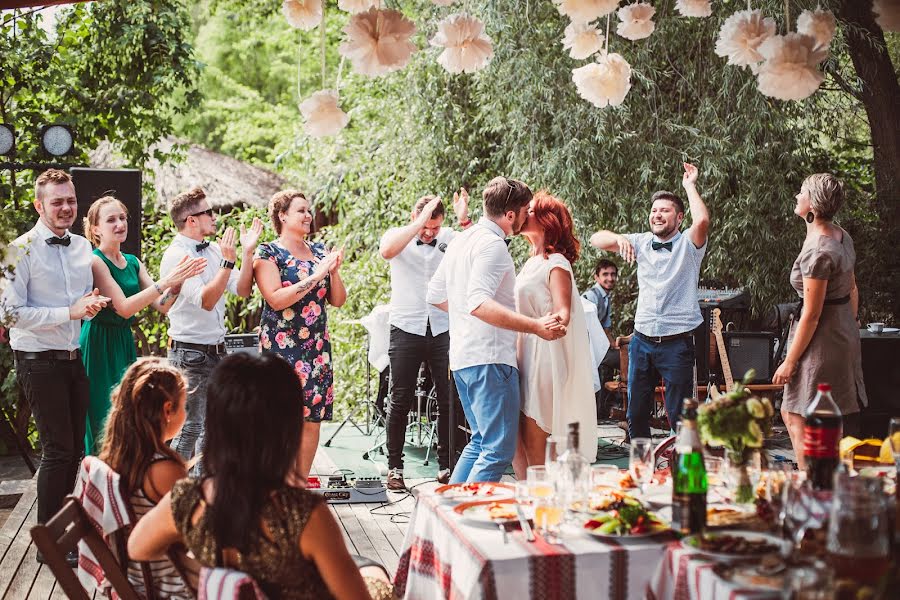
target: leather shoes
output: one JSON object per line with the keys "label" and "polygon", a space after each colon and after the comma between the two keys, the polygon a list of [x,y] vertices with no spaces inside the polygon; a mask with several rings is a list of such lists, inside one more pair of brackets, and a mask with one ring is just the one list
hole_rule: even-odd
{"label": "leather shoes", "polygon": [[387,480],[387,489],[391,491],[406,491],[406,486],[403,477],[402,469],[390,469]]}
{"label": "leather shoes", "polygon": [[439,470],[437,477],[437,482],[445,485],[449,483],[450,478],[451,474],[451,470],[448,468]]}

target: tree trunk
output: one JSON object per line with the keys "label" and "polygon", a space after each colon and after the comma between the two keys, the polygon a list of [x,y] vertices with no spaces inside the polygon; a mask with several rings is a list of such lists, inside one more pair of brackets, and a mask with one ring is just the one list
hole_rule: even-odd
{"label": "tree trunk", "polygon": [[839,17],[848,24],[843,29],[855,70],[862,84],[858,97],[863,104],[869,122],[874,153],[876,204],[883,225],[882,230],[886,238],[881,259],[886,266],[887,304],[894,317],[894,323],[900,322],[900,250],[900,189],[900,84],[887,49],[883,32],[874,19],[871,1],[844,0],[839,7]]}

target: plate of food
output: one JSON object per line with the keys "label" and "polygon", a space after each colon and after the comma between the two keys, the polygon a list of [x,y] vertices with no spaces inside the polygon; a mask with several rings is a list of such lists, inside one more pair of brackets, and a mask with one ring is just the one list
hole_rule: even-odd
{"label": "plate of food", "polygon": [[507,484],[492,482],[474,482],[470,483],[463,483],[444,485],[435,489],[435,493],[445,502],[469,502],[482,500],[503,499],[513,498],[515,493],[513,486]]}
{"label": "plate of food", "polygon": [[730,530],[725,531],[687,536],[681,540],[683,546],[694,549],[716,560],[725,561],[783,553],[787,552],[791,544],[786,540],[764,533],[746,531]]}
{"label": "plate of food", "polygon": [[640,502],[636,498],[626,493],[613,488],[602,486],[595,486],[587,502],[581,501],[577,501],[572,503],[569,508],[575,512],[593,514],[618,509],[629,503]]}
{"label": "plate of food", "polygon": [[466,502],[454,507],[453,511],[460,515],[464,521],[476,525],[493,527],[500,523],[514,522],[518,520],[516,501],[511,498],[493,501],[484,501]]}
{"label": "plate of food", "polygon": [[633,501],[624,501],[622,508],[595,515],[583,522],[582,529],[588,536],[617,540],[643,538],[669,532],[669,523],[656,514],[647,510],[639,501],[631,499]]}

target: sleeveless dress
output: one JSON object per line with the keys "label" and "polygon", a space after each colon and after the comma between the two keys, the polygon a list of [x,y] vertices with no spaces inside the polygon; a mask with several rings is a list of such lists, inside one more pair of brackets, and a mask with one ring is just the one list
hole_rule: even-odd
{"label": "sleeveless dress", "polygon": [[[117,385],[128,366],[136,360],[135,342],[131,328],[135,318],[122,319],[109,304],[91,320],[83,322],[80,338],[82,358],[90,385],[90,400],[88,409],[85,438],[85,452],[90,455],[96,455],[99,450],[107,416],[111,407],[110,392]],[[120,268],[110,261],[98,248],[93,253],[100,257],[108,267],[111,275],[127,298],[140,292],[139,274],[140,264],[135,255],[123,254],[126,260],[126,268]]]}
{"label": "sleeveless dress", "polygon": [[[264,301],[260,324],[260,348],[262,352],[275,352],[294,366],[303,387],[305,421],[316,422],[332,420],[334,394],[330,336],[327,325],[326,299],[332,283],[328,275],[294,304],[278,312]],[[319,243],[309,244],[315,259],[311,261],[298,259],[276,241],[259,245],[255,258],[268,260],[278,267],[283,287],[294,284],[308,277],[314,270],[316,265],[326,254],[324,245]]]}
{"label": "sleeveless dress", "polygon": [[596,405],[593,387],[593,371],[585,315],[569,261],[559,253],[546,256],[534,256],[525,263],[516,278],[515,291],[517,312],[532,318],[542,317],[553,311],[550,287],[550,272],[558,267],[566,271],[572,280],[571,314],[567,334],[558,340],[549,341],[532,334],[517,334],[517,356],[520,376],[521,410],[525,415],[534,419],[539,427],[564,443],[569,423],[579,422],[580,453],[592,463],[596,457],[598,440]]}
{"label": "sleeveless dress", "polygon": [[[856,413],[868,403],[863,380],[859,332],[851,305],[849,302],[841,304],[825,304],[817,326],[808,346],[799,360],[795,374],[784,388],[783,407],[791,413],[804,414],[810,402],[815,396],[817,383],[829,383],[832,387],[832,397],[844,415]],[[825,300],[834,300],[848,296],[852,290],[856,256],[852,237],[842,229],[842,241],[823,235],[806,241],[791,271],[790,282],[800,298],[803,299],[803,278],[827,280]],[[796,320],[788,339],[788,348],[792,345],[796,327]]]}

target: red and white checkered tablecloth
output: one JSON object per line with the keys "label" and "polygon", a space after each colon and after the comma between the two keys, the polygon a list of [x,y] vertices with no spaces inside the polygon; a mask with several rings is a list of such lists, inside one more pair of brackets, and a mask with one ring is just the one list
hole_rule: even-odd
{"label": "red and white checkered tablecloth", "polygon": [[712,569],[715,562],[691,549],[685,547],[679,542],[672,542],[667,545],[664,557],[657,567],[647,591],[648,600],[764,600],[780,598],[780,594],[776,592],[740,587],[719,577]]}
{"label": "red and white checkered tablecloth", "polygon": [[598,540],[574,531],[563,536],[561,545],[549,544],[539,536],[536,542],[527,542],[520,531],[509,532],[507,545],[500,530],[468,524],[430,493],[420,493],[411,517],[395,580],[395,592],[398,597],[417,600],[444,599],[559,600],[577,598],[606,598],[617,600],[645,598],[657,566],[663,559],[669,537],[643,541],[633,540],[626,544]]}

